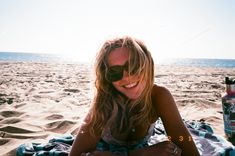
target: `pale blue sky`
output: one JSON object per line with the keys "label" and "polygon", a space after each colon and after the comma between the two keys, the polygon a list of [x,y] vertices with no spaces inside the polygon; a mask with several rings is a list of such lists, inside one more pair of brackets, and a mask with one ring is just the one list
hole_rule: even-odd
{"label": "pale blue sky", "polygon": [[0,51],[11,52],[63,53],[67,56],[78,57],[82,60],[89,60],[94,59],[96,53],[105,40],[116,36],[131,35],[144,41],[152,53],[154,58],[158,59],[170,57],[211,58],[231,58],[235,59],[235,0],[120,0],[116,1],[112,0],[0,0]]}

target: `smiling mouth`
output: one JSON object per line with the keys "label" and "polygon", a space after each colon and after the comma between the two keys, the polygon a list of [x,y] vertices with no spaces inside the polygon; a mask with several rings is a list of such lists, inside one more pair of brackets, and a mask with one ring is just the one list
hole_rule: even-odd
{"label": "smiling mouth", "polygon": [[123,86],[124,88],[129,89],[136,87],[138,84],[138,82],[136,82],[126,85]]}

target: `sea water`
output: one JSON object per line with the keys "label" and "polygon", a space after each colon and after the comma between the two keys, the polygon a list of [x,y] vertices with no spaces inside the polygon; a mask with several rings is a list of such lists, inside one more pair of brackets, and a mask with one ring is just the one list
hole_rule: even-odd
{"label": "sea water", "polygon": [[[48,54],[27,53],[13,52],[0,52],[0,61],[7,61],[26,62],[54,62],[73,63],[78,63],[80,62],[77,60],[81,60],[81,57],[80,59],[72,58],[74,59],[69,58],[65,58],[64,55]],[[164,59],[162,60],[154,59],[155,63],[160,65],[164,65],[183,66],[187,66],[206,67],[216,67],[231,68],[235,68],[235,59],[207,59],[189,58],[180,58],[176,59]]]}
{"label": "sea water", "polygon": [[157,64],[164,65],[182,66],[188,66],[205,67],[216,67],[231,68],[235,68],[235,59],[216,59],[196,58],[178,58],[176,59],[165,59],[158,62],[157,63]]}

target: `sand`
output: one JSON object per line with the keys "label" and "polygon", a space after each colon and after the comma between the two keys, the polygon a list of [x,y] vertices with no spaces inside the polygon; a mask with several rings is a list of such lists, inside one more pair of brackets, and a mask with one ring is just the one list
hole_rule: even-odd
{"label": "sand", "polygon": [[[68,133],[75,135],[81,123],[91,104],[94,93],[94,77],[93,66],[90,64],[71,64],[49,63],[2,62],[1,62],[0,63],[0,155],[15,155],[16,148],[23,143],[32,142],[44,142],[52,137]],[[174,97],[182,117],[188,120],[204,120],[212,126],[217,134],[224,136],[223,125],[223,118],[221,100],[221,95],[225,91],[224,76],[231,76],[235,77],[235,69],[223,68],[182,67],[164,66],[156,66],[155,83],[167,87],[171,92]]]}

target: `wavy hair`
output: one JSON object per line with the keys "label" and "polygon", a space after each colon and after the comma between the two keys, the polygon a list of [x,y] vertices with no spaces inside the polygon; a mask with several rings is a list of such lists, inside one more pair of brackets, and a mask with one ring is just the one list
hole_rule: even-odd
{"label": "wavy hair", "polygon": [[[132,126],[137,125],[146,125],[150,124],[152,118],[155,113],[152,104],[151,95],[151,91],[153,86],[154,80],[154,63],[151,55],[144,43],[137,39],[130,37],[126,36],[121,38],[115,38],[115,39],[106,41],[98,53],[96,58],[95,67],[96,81],[95,79],[96,93],[90,112],[89,121],[91,125],[90,133],[94,135],[98,135],[102,133],[103,127],[104,129],[106,125],[110,127],[118,133],[121,134],[131,129]],[[114,88],[111,82],[108,81],[106,77],[108,68],[108,57],[111,52],[115,49],[122,47],[128,48],[129,52],[129,74],[135,72],[134,75],[141,77],[139,83],[145,83],[145,87],[141,95],[135,100],[131,100],[126,97]]]}

